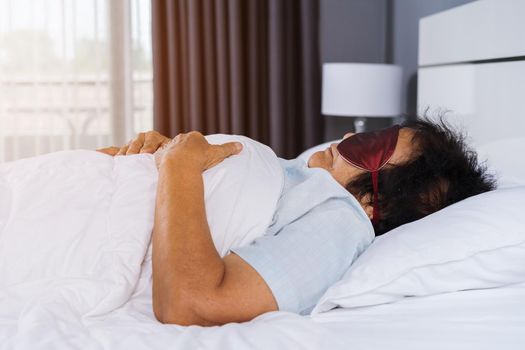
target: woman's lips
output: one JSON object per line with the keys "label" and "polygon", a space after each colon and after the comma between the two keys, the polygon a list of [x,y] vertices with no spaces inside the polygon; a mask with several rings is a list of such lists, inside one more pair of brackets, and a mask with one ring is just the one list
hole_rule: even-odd
{"label": "woman's lips", "polygon": [[334,159],[334,155],[331,147],[329,147],[325,150],[329,152],[328,153],[331,159],[332,167],[333,165]]}

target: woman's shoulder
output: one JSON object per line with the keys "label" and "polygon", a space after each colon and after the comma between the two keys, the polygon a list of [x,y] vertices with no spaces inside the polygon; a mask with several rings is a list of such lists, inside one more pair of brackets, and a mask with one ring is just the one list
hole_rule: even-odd
{"label": "woman's shoulder", "polygon": [[350,232],[354,235],[359,232],[367,240],[371,240],[375,237],[373,226],[365,211],[353,196],[345,197],[333,197],[326,200],[310,210],[306,215],[310,216],[310,220],[322,222],[325,227],[342,232]]}

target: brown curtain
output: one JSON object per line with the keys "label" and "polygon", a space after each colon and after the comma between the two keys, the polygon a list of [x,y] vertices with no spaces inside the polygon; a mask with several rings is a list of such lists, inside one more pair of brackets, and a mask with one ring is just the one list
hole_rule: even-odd
{"label": "brown curtain", "polygon": [[218,133],[243,134],[269,145],[279,156],[289,158],[297,156],[301,151],[322,141],[323,125],[320,113],[320,69],[318,47],[318,0],[152,0],[153,29],[154,93],[154,117],[155,129],[172,137],[181,132],[198,130],[205,134]]}

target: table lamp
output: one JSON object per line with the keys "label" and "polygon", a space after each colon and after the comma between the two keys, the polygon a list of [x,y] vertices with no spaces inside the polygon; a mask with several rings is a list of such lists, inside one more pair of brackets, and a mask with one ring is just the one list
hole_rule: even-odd
{"label": "table lamp", "polygon": [[322,115],[354,117],[355,132],[365,132],[366,118],[373,117],[398,117],[401,112],[401,95],[402,67],[386,64],[350,63],[325,63],[323,67],[322,90]]}

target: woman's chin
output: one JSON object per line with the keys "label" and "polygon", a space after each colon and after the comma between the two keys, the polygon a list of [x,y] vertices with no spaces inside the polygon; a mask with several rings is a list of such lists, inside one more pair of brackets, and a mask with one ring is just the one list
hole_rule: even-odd
{"label": "woman's chin", "polygon": [[318,151],[311,155],[309,159],[308,158],[307,166],[311,168],[323,168],[324,151]]}

